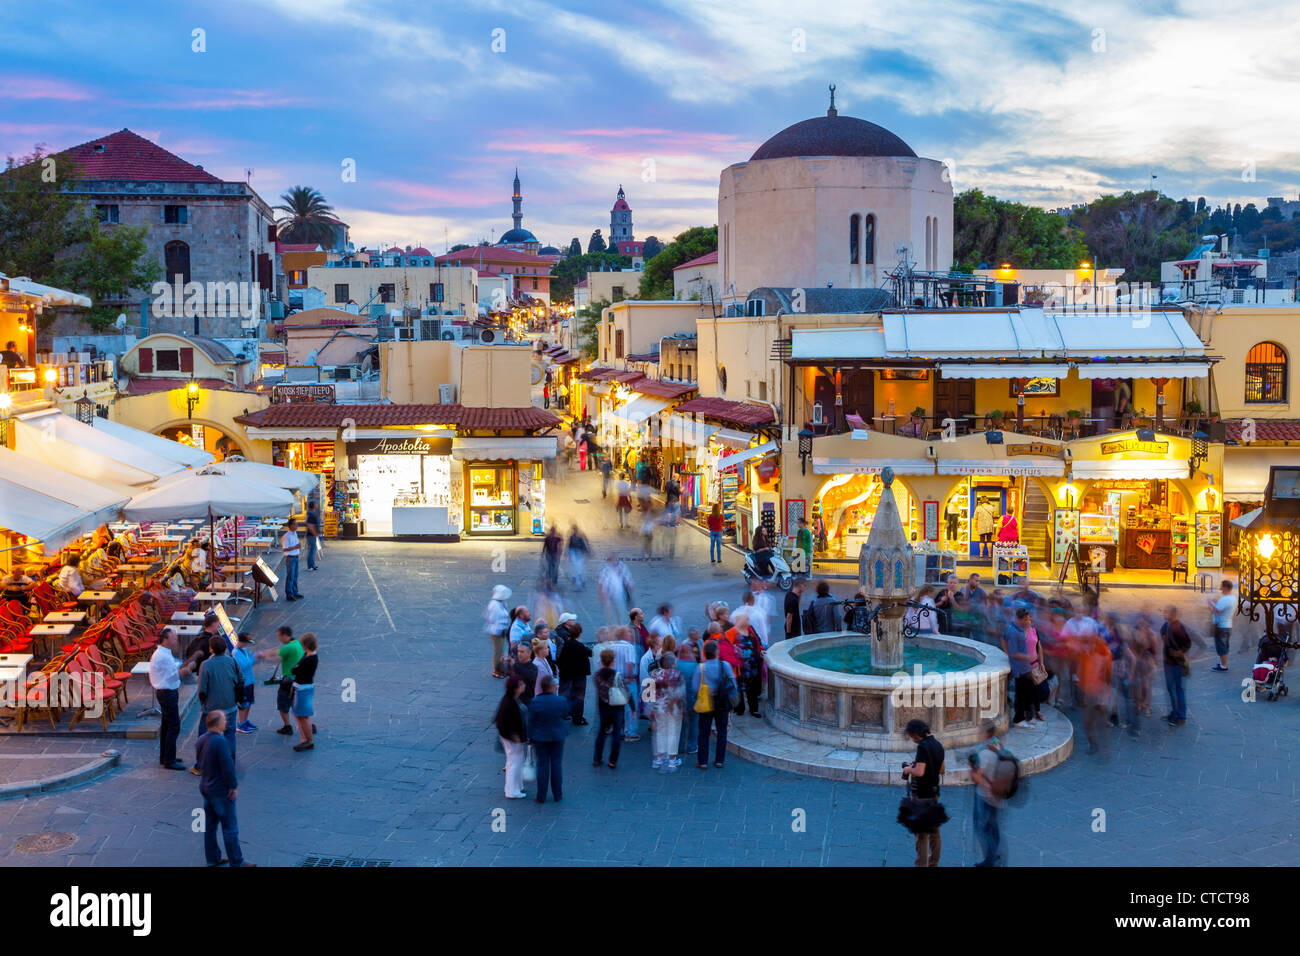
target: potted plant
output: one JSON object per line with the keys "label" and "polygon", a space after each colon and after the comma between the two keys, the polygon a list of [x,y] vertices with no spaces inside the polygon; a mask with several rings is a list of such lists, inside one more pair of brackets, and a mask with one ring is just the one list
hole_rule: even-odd
{"label": "potted plant", "polygon": [[1066,413],[1067,418],[1077,421],[1082,418],[1082,411],[1077,409],[1069,409]]}
{"label": "potted plant", "polygon": [[923,425],[926,418],[926,413],[923,407],[917,405],[910,413],[911,426],[913,434],[917,437],[921,437],[923,433]]}

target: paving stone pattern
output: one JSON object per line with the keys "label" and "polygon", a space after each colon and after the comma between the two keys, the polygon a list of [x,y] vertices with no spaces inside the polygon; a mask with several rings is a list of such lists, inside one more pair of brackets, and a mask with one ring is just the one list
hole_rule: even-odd
{"label": "paving stone pattern", "polygon": [[[248,858],[264,865],[296,865],[309,856],[391,861],[395,865],[625,864],[630,865],[911,865],[912,841],[895,820],[899,789],[806,778],[730,758],[723,770],[697,771],[689,759],[675,775],[651,772],[648,734],[625,749],[617,772],[590,767],[595,705],[588,694],[589,727],[574,729],[565,752],[565,800],[560,805],[503,800],[503,757],[494,751],[491,719],[502,685],[488,676],[488,649],[480,614],[492,584],[506,583],[525,599],[537,574],[539,541],[481,540],[456,544],[329,542],[317,573],[302,572],[303,602],[267,605],[249,620],[262,648],[275,645],[274,628],[284,622],[320,637],[315,751],[295,754],[292,737],[275,735],[274,688],[259,684],[253,718],[261,730],[238,738],[240,832]],[[1296,721],[1300,698],[1243,703],[1240,682],[1254,656],[1236,649],[1231,674],[1210,673],[1208,657],[1197,661],[1189,687],[1189,722],[1179,730],[1151,720],[1140,741],[1109,729],[1104,754],[1087,757],[1076,712],[1076,753],[1062,766],[1032,778],[1027,805],[1007,812],[1004,829],[1010,863],[1018,865],[1297,864]],[[155,741],[115,740],[122,766],[80,788],[0,802],[1,862],[12,865],[201,865],[201,836],[190,827],[200,800],[195,776],[159,769]],[[628,557],[639,600],[651,616],[659,600],[673,599],[686,624],[701,623],[706,599],[739,600],[739,558],[731,552],[720,567],[707,561],[707,538],[686,527],[678,532],[676,560],[641,560],[639,535],[619,532],[591,476],[576,476],[547,496],[562,526],[579,514],[596,550],[589,573],[610,550]],[[952,821],[944,828],[943,865],[971,865],[980,853],[969,822],[974,790],[963,786],[944,794]],[[1200,633],[1209,633],[1201,594],[1119,588],[1107,594],[1107,604],[1128,613],[1147,601],[1177,601]],[[78,841],[63,851],[17,853],[16,839],[46,830],[75,833]],[[593,586],[567,596],[592,636],[601,614]],[[49,752],[49,739],[3,741],[8,755]],[[193,757],[195,714],[182,735],[182,757]],[[1167,702],[1162,685],[1155,690],[1155,713],[1164,714]]]}

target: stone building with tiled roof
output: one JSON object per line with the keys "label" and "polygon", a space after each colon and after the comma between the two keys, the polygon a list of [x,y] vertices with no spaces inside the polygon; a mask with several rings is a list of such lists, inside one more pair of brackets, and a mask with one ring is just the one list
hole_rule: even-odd
{"label": "stone building with tiled roof", "polygon": [[[145,242],[169,283],[191,283],[237,283],[258,284],[261,293],[255,298],[259,318],[275,285],[274,213],[248,182],[228,182],[130,130],[123,129],[54,154],[76,165],[77,178],[71,187],[107,229],[122,225],[147,227]],[[136,325],[145,302],[149,332],[183,332],[223,338],[240,337],[254,320],[205,295],[201,303],[192,296],[167,296],[164,302],[149,289],[132,289],[118,300],[100,303],[120,307]]]}

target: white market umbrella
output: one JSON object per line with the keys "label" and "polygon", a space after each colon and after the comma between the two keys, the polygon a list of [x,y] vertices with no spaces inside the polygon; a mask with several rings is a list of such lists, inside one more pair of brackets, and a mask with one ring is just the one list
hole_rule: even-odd
{"label": "white market umbrella", "polygon": [[239,458],[225,460],[217,466],[232,477],[294,492],[307,496],[320,485],[317,474],[301,470],[249,461]]}
{"label": "white market umbrella", "polygon": [[[215,551],[215,536],[213,528],[215,518],[254,515],[289,515],[295,504],[294,494],[286,490],[241,479],[225,473],[218,463],[159,485],[132,498],[123,509],[126,519],[136,521],[166,521],[207,516],[210,526],[210,550]],[[215,553],[210,564],[215,565]]]}
{"label": "white market umbrella", "polygon": [[127,441],[152,454],[190,467],[197,468],[213,462],[214,456],[205,450],[115,422],[105,418],[95,417],[90,427],[116,438]]}

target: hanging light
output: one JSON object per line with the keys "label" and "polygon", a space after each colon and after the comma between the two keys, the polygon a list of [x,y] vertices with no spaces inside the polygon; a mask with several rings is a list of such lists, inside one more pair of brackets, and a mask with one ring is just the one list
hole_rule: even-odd
{"label": "hanging light", "polygon": [[199,388],[196,382],[192,381],[188,384],[186,397],[187,407],[187,418],[192,418],[193,412],[199,400]]}

